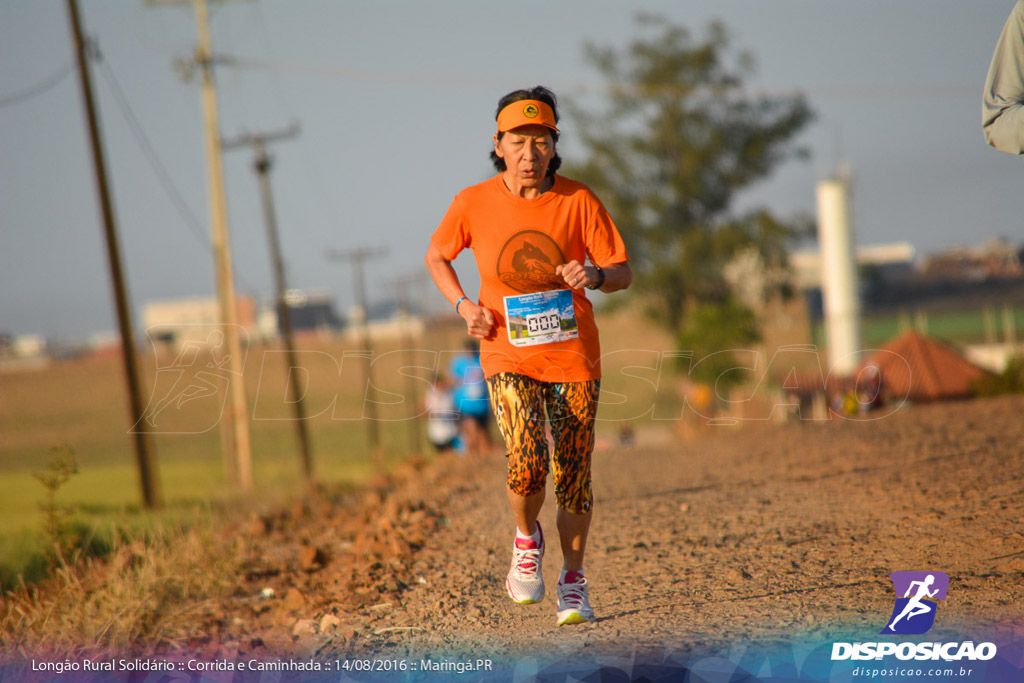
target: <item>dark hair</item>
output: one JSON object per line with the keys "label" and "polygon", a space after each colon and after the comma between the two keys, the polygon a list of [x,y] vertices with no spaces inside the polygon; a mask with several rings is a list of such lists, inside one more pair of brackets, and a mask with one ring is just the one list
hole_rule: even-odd
{"label": "dark hair", "polygon": [[[524,100],[538,100],[551,106],[557,124],[559,118],[556,95],[549,89],[539,85],[531,89],[522,89],[513,91],[500,98],[495,113],[495,121],[503,109],[511,103]],[[507,168],[504,159],[498,156],[492,147],[490,154],[490,158],[497,172],[504,172]],[[548,166],[546,177],[553,177],[556,171],[560,168],[562,160],[557,151]],[[556,144],[560,134],[552,129],[551,134],[553,140]],[[503,136],[504,132],[498,132],[499,141]]]}

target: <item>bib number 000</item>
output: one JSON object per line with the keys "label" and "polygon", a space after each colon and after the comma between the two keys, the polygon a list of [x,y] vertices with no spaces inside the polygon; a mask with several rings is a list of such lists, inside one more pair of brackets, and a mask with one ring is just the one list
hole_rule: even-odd
{"label": "bib number 000", "polygon": [[521,295],[504,297],[505,310],[509,341],[515,346],[532,346],[573,339],[579,335],[572,293],[567,289],[561,289]]}
{"label": "bib number 000", "polygon": [[537,315],[531,315],[526,317],[528,330],[531,335],[555,332],[559,331],[560,327],[560,316],[553,314],[541,314]]}

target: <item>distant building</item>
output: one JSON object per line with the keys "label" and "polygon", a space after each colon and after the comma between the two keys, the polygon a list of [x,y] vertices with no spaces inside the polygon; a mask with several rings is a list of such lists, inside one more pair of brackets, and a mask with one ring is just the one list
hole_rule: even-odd
{"label": "distant building", "polygon": [[[859,268],[868,269],[888,282],[892,282],[911,276],[914,272],[915,248],[908,242],[891,243],[865,246],[855,248],[855,259]],[[797,251],[790,253],[789,260],[794,276],[794,283],[800,290],[819,289],[821,281],[821,258],[818,249]]]}
{"label": "distant building", "polygon": [[34,369],[42,368],[49,364],[51,359],[49,346],[45,338],[40,335],[23,335],[17,336],[5,334],[0,334],[0,371]]}
{"label": "distant building", "polygon": [[913,330],[907,330],[892,340],[863,363],[862,368],[876,367],[883,385],[878,389],[886,394],[888,400],[935,401],[970,397],[975,394],[974,384],[985,375],[986,371],[966,359],[954,348],[940,341]]}
{"label": "distant building", "polygon": [[[859,292],[863,308],[870,309],[875,292],[882,289],[889,289],[914,277],[914,262],[916,254],[914,246],[906,241],[857,247],[854,251],[856,264],[859,271]],[[803,293],[811,319],[822,319],[824,312],[821,284],[821,258],[818,249],[796,251],[789,254],[789,263],[792,270],[794,286]]]}
{"label": "distant building", "polygon": [[909,311],[938,312],[954,312],[975,311],[994,306],[1006,306],[1019,307],[1024,304],[1024,269],[1021,265],[1021,249],[1004,238],[994,238],[977,247],[955,247],[921,258],[919,267],[897,280],[888,280],[883,277],[872,277],[863,293],[867,311],[876,314],[903,314]]}
{"label": "distant building", "polygon": [[[149,302],[144,305],[142,319],[145,333],[160,350],[175,354],[185,343],[206,344],[212,331],[220,326],[219,301],[214,297],[194,297],[171,300]],[[252,296],[237,297],[238,325],[244,329],[243,344],[257,336],[259,332],[256,322],[256,307]]]}
{"label": "distant building", "polygon": [[[367,330],[372,341],[399,340],[404,336],[416,337],[422,334],[425,328],[425,322],[417,306],[413,305],[406,313],[395,299],[381,302],[375,302],[369,306],[365,316]],[[361,323],[364,317],[363,311],[358,307],[353,307],[347,316],[348,326],[345,332],[345,338],[352,340],[359,340],[362,334]]]}
{"label": "distant building", "polygon": [[1021,246],[1010,243],[1006,238],[998,237],[989,239],[979,247],[956,246],[929,256],[922,263],[921,272],[927,276],[957,280],[976,281],[992,278],[1012,278],[1021,277],[1024,273],[1021,262]]}
{"label": "distant building", "polygon": [[11,353],[15,358],[32,359],[39,358],[46,355],[48,346],[45,338],[41,335],[21,335],[13,338],[9,347]]}
{"label": "distant building", "polygon": [[[344,327],[345,323],[335,311],[333,298],[328,291],[310,291],[291,289],[286,292],[285,301],[288,307],[293,332],[298,335],[306,335],[310,334],[330,336],[339,333]],[[261,306],[257,316],[260,335],[264,340],[279,338],[283,331],[277,309],[276,301],[268,301]]]}
{"label": "distant building", "polygon": [[84,345],[86,353],[93,357],[110,357],[122,355],[122,346],[120,333],[116,331],[106,331],[92,334]]}
{"label": "distant building", "polygon": [[[1021,267],[1021,248],[1002,238],[989,240],[979,247],[956,247],[915,260],[913,247],[905,242],[856,249],[860,281],[859,292],[862,315],[873,324],[870,344],[880,344],[898,329],[914,327],[923,332],[932,332],[960,345],[972,361],[998,372],[1018,349],[1019,322],[1024,301],[1024,271]],[[814,325],[823,319],[821,290],[813,284],[821,263],[814,252],[801,251],[789,255],[794,286],[802,290],[815,335],[820,333]]]}

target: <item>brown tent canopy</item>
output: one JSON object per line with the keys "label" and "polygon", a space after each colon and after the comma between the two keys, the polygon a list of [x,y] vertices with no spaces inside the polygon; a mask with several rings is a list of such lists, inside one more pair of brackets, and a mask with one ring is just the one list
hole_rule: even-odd
{"label": "brown tent canopy", "polygon": [[974,394],[973,386],[976,381],[987,373],[962,357],[956,350],[942,342],[909,329],[895,338],[873,354],[861,366],[860,371],[872,366],[878,367],[885,394],[894,398],[906,397],[913,401],[928,401],[967,397]]}

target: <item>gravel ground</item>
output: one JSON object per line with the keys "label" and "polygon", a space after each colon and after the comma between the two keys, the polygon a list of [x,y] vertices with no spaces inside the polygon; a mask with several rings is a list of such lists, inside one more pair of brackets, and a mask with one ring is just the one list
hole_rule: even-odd
{"label": "gravel ground", "polygon": [[628,449],[602,443],[594,457],[595,512],[586,566],[597,623],[557,628],[554,587],[562,561],[555,537],[553,494],[540,517],[550,540],[543,568],[549,594],[539,605],[518,606],[506,597],[503,584],[514,530],[504,493],[504,456],[448,457],[408,465],[367,493],[314,497],[293,509],[261,517],[234,531],[251,537],[245,594],[206,610],[191,645],[211,656],[284,652],[331,659],[360,653],[379,657],[486,656],[567,658],[597,654],[607,658],[707,651],[741,641],[749,645],[796,638],[824,641],[852,633],[869,640],[883,627],[893,605],[892,571],[937,569],[950,575],[949,593],[930,636],[963,629],[996,630],[1018,640],[1023,636],[1024,510],[1024,396],[908,407],[884,419],[866,422],[794,423],[782,426],[708,427],[685,441],[653,428],[639,430],[637,444]]}

